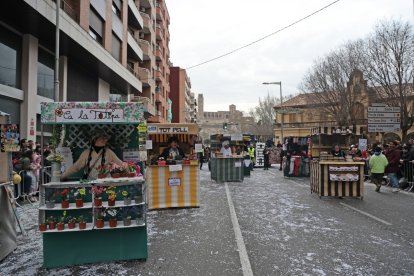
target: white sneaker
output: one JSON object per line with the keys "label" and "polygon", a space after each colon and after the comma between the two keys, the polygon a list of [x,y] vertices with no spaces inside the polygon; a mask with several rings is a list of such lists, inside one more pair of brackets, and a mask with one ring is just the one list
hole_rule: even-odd
{"label": "white sneaker", "polygon": [[398,188],[393,188],[392,191],[394,193],[396,193],[400,191],[400,189]]}

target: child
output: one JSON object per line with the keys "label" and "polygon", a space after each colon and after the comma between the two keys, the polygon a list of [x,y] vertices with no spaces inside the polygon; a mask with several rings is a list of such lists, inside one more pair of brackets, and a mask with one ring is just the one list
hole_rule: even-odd
{"label": "child", "polygon": [[382,154],[381,149],[380,147],[376,147],[374,153],[369,160],[369,165],[371,169],[371,178],[375,185],[377,186],[375,190],[376,192],[380,192],[381,185],[382,179],[384,175],[385,169],[388,165],[388,161],[386,157]]}

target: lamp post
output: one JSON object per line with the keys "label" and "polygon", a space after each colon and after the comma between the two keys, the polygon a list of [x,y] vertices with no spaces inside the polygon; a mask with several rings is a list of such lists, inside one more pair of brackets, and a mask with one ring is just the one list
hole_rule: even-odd
{"label": "lamp post", "polygon": [[280,96],[281,116],[281,128],[280,126],[281,132],[281,140],[282,144],[284,140],[283,125],[283,108],[282,91],[282,85],[281,81],[277,82],[263,82],[263,85],[279,85],[280,87]]}

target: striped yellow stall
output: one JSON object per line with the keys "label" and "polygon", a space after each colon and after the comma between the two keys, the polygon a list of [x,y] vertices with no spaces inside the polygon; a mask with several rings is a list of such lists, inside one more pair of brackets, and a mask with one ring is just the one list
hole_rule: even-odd
{"label": "striped yellow stall", "polygon": [[349,162],[327,161],[312,161],[311,166],[311,174],[310,181],[311,193],[316,193],[320,196],[347,197],[356,197],[362,199],[364,192],[364,162]]}
{"label": "striped yellow stall", "polygon": [[[182,165],[182,171],[170,172],[169,166],[149,166],[146,171],[147,179],[147,194],[148,208],[151,209],[180,208],[185,207],[200,207],[200,189],[199,184],[200,182],[199,165]],[[170,179],[179,179],[179,184],[170,185]]]}

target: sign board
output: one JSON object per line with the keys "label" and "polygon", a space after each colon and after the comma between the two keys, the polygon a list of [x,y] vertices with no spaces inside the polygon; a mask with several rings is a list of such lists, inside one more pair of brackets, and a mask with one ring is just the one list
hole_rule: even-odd
{"label": "sign board", "polygon": [[139,133],[143,133],[147,132],[147,126],[144,124],[139,124],[139,126],[137,128]]}
{"label": "sign board", "polygon": [[235,134],[231,134],[231,140],[234,141],[243,141],[243,134],[239,133]]}
{"label": "sign board", "polygon": [[139,151],[123,151],[123,161],[131,161],[135,162],[140,161],[140,156]]}
{"label": "sign board", "polygon": [[400,107],[393,107],[385,106],[382,104],[375,104],[375,105],[368,107],[368,132],[400,132]]}
{"label": "sign board", "polygon": [[263,152],[265,147],[265,143],[258,143],[260,142],[256,143],[256,147],[255,151],[256,151],[255,167],[263,167],[264,165],[264,156]]}
{"label": "sign board", "polygon": [[157,133],[164,134],[179,134],[188,133],[188,127],[162,127],[152,126],[148,126],[147,131],[151,134]]}
{"label": "sign board", "polygon": [[358,144],[358,149],[362,151],[363,150],[367,150],[367,139],[359,139]]}
{"label": "sign board", "polygon": [[203,151],[202,148],[202,144],[195,144],[195,152],[197,153],[201,153]]}
{"label": "sign board", "polygon": [[19,126],[16,124],[2,124],[4,125],[0,125],[0,142],[1,152],[16,152],[20,151],[20,139]]}
{"label": "sign board", "polygon": [[169,178],[168,180],[168,184],[170,187],[175,186],[180,186],[181,184],[181,179],[177,177],[172,177],[174,178]]}
{"label": "sign board", "polygon": [[176,165],[169,165],[169,171],[172,172],[182,171],[183,169],[182,170],[182,165],[180,164]]}
{"label": "sign board", "polygon": [[128,123],[139,123],[145,121],[144,116],[144,104],[137,102],[41,102],[41,123],[46,124],[68,124],[111,123],[127,124]]}
{"label": "sign board", "polygon": [[153,149],[153,145],[152,140],[146,140],[146,149],[148,150]]}

